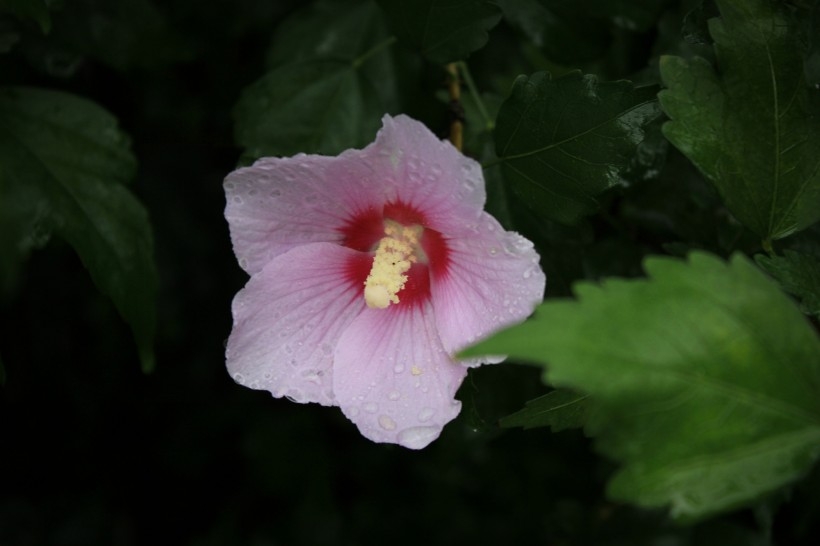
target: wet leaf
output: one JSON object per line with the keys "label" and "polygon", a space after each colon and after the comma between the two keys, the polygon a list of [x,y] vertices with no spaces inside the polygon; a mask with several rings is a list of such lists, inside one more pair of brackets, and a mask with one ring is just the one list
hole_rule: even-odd
{"label": "wet leaf", "polygon": [[495,135],[496,153],[501,161],[505,178],[515,192],[535,210],[550,219],[565,223],[574,223],[584,216],[598,211],[601,194],[614,187],[625,185],[625,175],[630,168],[635,168],[635,155],[648,127],[660,114],[654,87],[635,88],[627,81],[601,82],[594,76],[573,72],[555,80],[545,71],[528,76],[519,76],[509,97],[502,106],[497,119]]}

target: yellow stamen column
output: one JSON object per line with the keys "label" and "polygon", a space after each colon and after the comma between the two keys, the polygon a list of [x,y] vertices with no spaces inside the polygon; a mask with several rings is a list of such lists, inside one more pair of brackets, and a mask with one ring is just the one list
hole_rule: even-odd
{"label": "yellow stamen column", "polygon": [[364,284],[364,297],[368,307],[382,309],[386,308],[391,304],[399,303],[398,293],[404,288],[407,280],[407,273],[413,264],[417,261],[416,252],[418,245],[419,235],[422,230],[420,226],[407,227],[389,220],[385,224],[385,236],[380,240],[376,249],[371,270]]}

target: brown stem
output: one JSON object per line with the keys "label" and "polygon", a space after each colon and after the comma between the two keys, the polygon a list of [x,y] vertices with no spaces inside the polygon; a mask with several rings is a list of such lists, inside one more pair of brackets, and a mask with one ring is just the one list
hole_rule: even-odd
{"label": "brown stem", "polygon": [[449,63],[445,67],[449,75],[447,85],[450,102],[450,108],[452,119],[450,129],[450,141],[460,152],[463,147],[463,110],[460,99],[461,93],[460,84],[461,84],[456,63]]}

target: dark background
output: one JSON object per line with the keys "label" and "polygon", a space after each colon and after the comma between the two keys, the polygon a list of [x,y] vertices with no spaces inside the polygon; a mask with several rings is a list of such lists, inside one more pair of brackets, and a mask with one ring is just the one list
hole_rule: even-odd
{"label": "dark background", "polygon": [[[780,544],[803,544],[816,524],[817,507],[803,500],[819,478],[815,475],[790,497],[694,526],[675,525],[659,514],[606,501],[604,483],[615,467],[600,457],[580,431],[502,430],[496,421],[545,391],[536,369],[512,363],[472,370],[458,395],[465,407],[434,444],[420,452],[368,442],[336,409],[292,403],[235,385],[224,370],[224,344],[231,327],[230,300],[246,280],[233,255],[223,212],[222,178],[236,166],[241,150],[234,145],[231,111],[243,88],[264,74],[265,50],[277,25],[303,3],[295,1],[154,2],[162,19],[151,39],[118,27],[102,27],[102,41],[90,40],[88,30],[96,19],[130,20],[129,11],[98,0],[64,1],[52,10],[52,31],[45,37],[33,22],[15,22],[23,37],[16,49],[0,58],[0,83],[35,85],[82,94],[112,111],[131,138],[140,169],[132,189],[148,209],[153,224],[160,283],[156,371],[142,374],[129,329],[106,298],[99,294],[71,247],[56,238],[34,253],[13,285],[0,294],[0,353],[7,377],[0,395],[0,546],[111,544],[486,544],[765,544],[766,520],[782,502],[774,533]],[[651,234],[639,234],[628,241],[593,221],[584,260],[587,275],[637,274],[641,257],[656,248]],[[656,35],[651,31],[621,39],[621,60],[601,69],[622,76],[646,64]],[[479,85],[492,88],[491,67],[509,53],[512,30],[502,24],[492,32],[500,45],[473,57]],[[443,135],[447,117],[446,105],[431,99],[414,106],[432,128]],[[581,266],[560,270],[550,261],[551,295],[563,294]],[[438,72],[426,68],[425,81],[437,82]],[[544,256],[560,251],[541,243]]]}

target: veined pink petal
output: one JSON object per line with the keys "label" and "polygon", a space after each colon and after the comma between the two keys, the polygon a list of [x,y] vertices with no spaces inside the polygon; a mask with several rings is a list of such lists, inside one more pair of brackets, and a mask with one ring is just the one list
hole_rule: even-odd
{"label": "veined pink petal", "polygon": [[450,142],[439,139],[423,124],[404,115],[394,117],[383,116],[383,125],[374,143],[365,150],[366,159],[380,171],[391,176],[385,176],[385,183],[392,187],[390,201],[401,201],[423,212],[431,227],[450,236],[458,236],[466,225],[475,224],[487,198],[480,164],[460,153]]}
{"label": "veined pink petal", "polygon": [[[439,334],[445,349],[452,354],[483,337],[508,325],[523,321],[543,299],[546,278],[539,265],[539,258],[531,242],[514,232],[507,232],[490,214],[482,213],[482,217],[471,236],[449,239],[449,265],[446,275],[435,277],[431,280],[432,303]],[[487,363],[486,359],[467,363],[472,364]]]}
{"label": "veined pink petal", "polygon": [[365,307],[360,288],[352,285],[340,273],[359,252],[329,243],[311,243],[294,249],[277,257],[251,278],[247,284],[235,297],[232,308],[234,324],[226,349],[228,370],[237,382],[251,388],[268,390],[276,397],[286,396],[296,402],[317,402],[324,405],[336,405],[333,392],[333,354],[342,332]]}
{"label": "veined pink petal", "polygon": [[348,418],[356,424],[363,435],[376,442],[396,443],[412,449],[421,449],[438,437],[443,426],[457,416],[461,404],[453,398],[466,373],[467,369],[451,360],[439,341],[432,310],[428,304],[406,308],[367,309],[350,324],[342,335],[336,350],[334,368],[334,389],[337,403]]}
{"label": "veined pink petal", "polygon": [[352,215],[373,207],[381,207],[384,201],[381,176],[362,157],[362,150],[349,150],[337,157],[300,154],[290,158],[263,158],[250,167],[239,169],[228,175],[224,184],[227,202],[225,216],[229,223],[234,250],[241,267],[252,275],[259,271],[272,259],[297,246],[314,242],[340,242],[343,237],[339,230]]}
{"label": "veined pink petal", "polygon": [[422,211],[430,227],[454,237],[473,227],[479,218],[486,197],[480,165],[456,150],[449,142],[440,140],[422,124],[406,116],[400,115],[393,118],[386,116],[375,141],[363,150],[349,150],[336,157],[300,154],[289,158],[263,158],[250,167],[241,168],[229,174],[224,183],[227,201],[225,215],[229,223],[234,250],[241,267],[252,275],[273,258],[299,245],[314,242],[340,242],[343,238],[340,230],[355,216],[371,211],[381,212],[386,204],[402,202]]}

